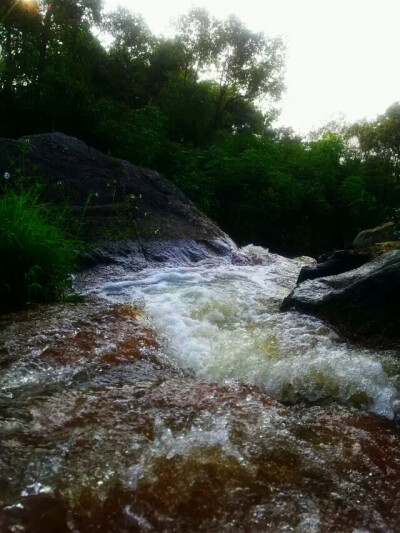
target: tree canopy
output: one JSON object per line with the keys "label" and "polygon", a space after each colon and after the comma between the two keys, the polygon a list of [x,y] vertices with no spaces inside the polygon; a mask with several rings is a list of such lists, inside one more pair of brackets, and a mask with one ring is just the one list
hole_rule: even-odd
{"label": "tree canopy", "polygon": [[352,125],[330,123],[304,141],[288,129],[276,129],[271,125],[283,90],[285,51],[282,41],[251,30],[234,16],[221,20],[196,7],[175,21],[175,36],[167,39],[153,35],[140,15],[121,8],[108,14],[103,11],[101,0],[3,0],[0,6],[0,136],[10,137],[55,130],[74,135],[113,156],[131,160],[137,164],[158,169],[182,188],[186,194],[241,243],[253,241],[289,253],[313,253],[349,243],[357,231],[397,216],[400,200],[400,103],[395,103],[375,121],[362,121]]}

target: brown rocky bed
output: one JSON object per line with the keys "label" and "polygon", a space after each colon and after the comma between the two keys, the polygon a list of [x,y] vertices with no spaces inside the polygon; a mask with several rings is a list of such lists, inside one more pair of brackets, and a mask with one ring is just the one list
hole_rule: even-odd
{"label": "brown rocky bed", "polygon": [[162,340],[154,333],[141,309],[126,305],[113,305],[90,299],[83,303],[37,307],[1,318],[3,390],[1,395],[0,490],[1,503],[0,530],[5,533],[20,531],[35,533],[163,531],[279,531],[352,532],[357,530],[395,532],[400,522],[400,456],[399,433],[392,423],[362,411],[337,405],[305,407],[300,405],[287,407],[267,397],[258,387],[237,383],[221,385],[204,381],[176,368],[166,355]]}

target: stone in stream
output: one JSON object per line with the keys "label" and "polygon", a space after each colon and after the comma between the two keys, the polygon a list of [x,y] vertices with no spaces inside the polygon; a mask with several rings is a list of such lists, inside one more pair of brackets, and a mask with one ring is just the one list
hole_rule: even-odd
{"label": "stone in stream", "polygon": [[295,288],[282,304],[281,309],[285,310],[294,309],[318,316],[327,321],[347,336],[380,345],[400,345],[400,251],[394,251],[385,254],[374,260],[354,270],[335,276],[330,276],[304,282]]}
{"label": "stone in stream", "polygon": [[318,264],[309,266],[309,265],[304,266],[300,272],[297,283],[301,283],[306,280],[340,274],[357,268],[383,253],[400,248],[400,241],[394,240],[397,236],[395,222],[388,222],[378,227],[365,230],[359,233],[353,242],[352,249],[338,250],[331,252],[322,254],[318,259]]}
{"label": "stone in stream", "polygon": [[357,250],[358,249],[364,249],[369,247],[377,243],[394,240],[396,235],[396,228],[394,222],[388,222],[380,226],[362,231],[358,234],[353,242],[353,248]]}
{"label": "stone in stream", "polygon": [[340,274],[347,271],[355,269],[367,262],[371,259],[371,254],[368,252],[356,252],[352,250],[340,250],[332,253],[322,262],[315,265],[307,265],[302,267],[297,282],[300,283],[308,279],[313,279]]}

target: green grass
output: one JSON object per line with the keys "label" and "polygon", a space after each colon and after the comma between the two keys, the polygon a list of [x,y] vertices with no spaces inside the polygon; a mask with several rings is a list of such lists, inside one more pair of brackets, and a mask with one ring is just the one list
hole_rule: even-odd
{"label": "green grass", "polygon": [[2,310],[32,302],[45,302],[57,300],[63,298],[71,285],[71,279],[70,274],[74,271],[77,254],[78,243],[67,238],[63,214],[58,211],[54,207],[40,203],[34,189],[17,191],[8,188],[0,198],[0,306]]}

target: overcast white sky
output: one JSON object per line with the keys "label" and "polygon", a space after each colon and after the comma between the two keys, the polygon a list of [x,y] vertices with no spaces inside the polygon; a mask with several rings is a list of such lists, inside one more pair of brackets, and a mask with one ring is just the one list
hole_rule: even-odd
{"label": "overcast white sky", "polygon": [[286,82],[287,90],[280,104],[282,109],[279,124],[292,127],[297,131],[305,133],[342,113],[351,121],[364,117],[371,118],[385,111],[390,104],[400,99],[400,70],[399,66],[400,48],[400,0],[170,0],[105,0],[105,8],[112,9],[121,5],[143,15],[152,31],[157,34],[171,35],[169,23],[172,18],[184,13],[193,5],[204,7],[215,16],[222,18],[234,12],[250,29],[266,32],[270,36],[283,35],[287,45]]}

